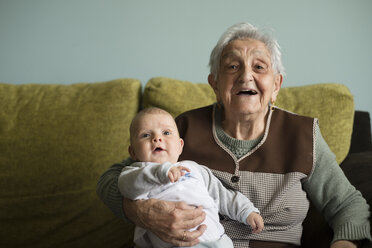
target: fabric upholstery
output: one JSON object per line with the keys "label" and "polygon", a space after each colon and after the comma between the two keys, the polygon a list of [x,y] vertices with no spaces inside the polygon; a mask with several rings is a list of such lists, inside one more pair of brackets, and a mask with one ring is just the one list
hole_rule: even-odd
{"label": "fabric upholstery", "polygon": [[365,111],[355,111],[354,120],[353,130],[352,135],[352,140],[349,153],[354,153],[368,151],[372,151],[371,129],[371,123],[369,113]]}
{"label": "fabric upholstery", "polygon": [[341,84],[329,83],[327,84],[318,84],[296,87],[282,88],[279,93],[278,99],[276,104],[283,108],[302,115],[318,118],[321,132],[331,149],[336,155],[338,164],[342,162],[348,154],[350,146],[353,127],[354,109],[354,102],[353,97],[347,87]]}
{"label": "fabric upholstery", "polygon": [[0,241],[0,247],[108,247],[122,247],[131,242],[133,229],[131,225],[123,225],[98,198],[95,191],[99,176],[112,164],[120,161],[128,156],[127,149],[129,142],[129,123],[139,108],[139,97],[141,93],[141,85],[139,81],[130,79],[119,79],[110,82],[92,83],[83,83],[68,85],[53,85],[31,84],[24,85],[0,84]]}
{"label": "fabric upholstery", "polygon": [[370,174],[372,170],[372,151],[365,151],[367,152],[354,153],[350,153],[341,165],[341,167],[347,177],[354,186],[361,192],[363,196],[366,200],[369,205],[372,206],[372,188],[370,184]]}
{"label": "fabric upholstery", "polygon": [[[331,149],[335,154],[339,163],[345,158],[349,150],[353,123],[354,109],[353,97],[345,85],[329,83],[327,84],[318,84],[305,86],[281,88],[276,105],[287,110],[303,115],[319,118],[321,132]],[[193,83],[169,78],[159,77],[148,80],[144,92],[143,103],[144,107],[154,106],[162,108],[168,111],[175,116],[187,110],[207,105],[217,101],[212,89],[207,83]]]}
{"label": "fabric upholstery", "polygon": [[208,105],[216,101],[215,94],[209,85],[204,83],[195,84],[187,81],[183,81],[169,78],[157,77],[158,78],[153,78],[146,84],[143,99],[143,106],[146,107],[155,106],[166,110],[172,114],[175,117],[188,110]]}
{"label": "fabric upholstery", "polygon": [[[372,206],[372,188],[370,185],[370,180],[372,168],[372,151],[364,151],[366,152],[350,153],[340,165],[346,176],[358,191],[359,190],[370,206]],[[304,229],[302,239],[302,248],[311,248],[315,247],[324,248],[328,248],[334,234],[322,215],[312,204],[303,225]],[[371,244],[364,242],[362,247],[372,247]],[[352,143],[354,143],[354,139]]]}
{"label": "fabric upholstery", "polygon": [[[366,200],[371,209],[372,203],[372,189],[370,181],[371,180],[372,162],[372,150],[367,151],[356,153],[350,153],[341,164],[341,167],[349,180],[356,188],[356,189],[360,191],[362,195]],[[366,241],[363,247],[372,247],[372,243]],[[370,218],[370,224],[371,222],[371,216]],[[372,234],[372,228],[371,230],[371,236]]]}

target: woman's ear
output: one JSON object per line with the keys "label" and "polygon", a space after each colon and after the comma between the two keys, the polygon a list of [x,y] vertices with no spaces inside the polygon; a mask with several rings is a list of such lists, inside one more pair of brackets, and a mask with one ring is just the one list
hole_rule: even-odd
{"label": "woman's ear", "polygon": [[280,90],[282,85],[283,77],[282,75],[278,73],[278,74],[275,75],[274,88],[272,96],[272,101],[276,102],[277,96]]}
{"label": "woman's ear", "polygon": [[213,89],[217,99],[217,103],[220,99],[219,94],[217,81],[215,80],[215,76],[213,74],[209,74],[208,78],[208,82],[209,84],[212,88]]}

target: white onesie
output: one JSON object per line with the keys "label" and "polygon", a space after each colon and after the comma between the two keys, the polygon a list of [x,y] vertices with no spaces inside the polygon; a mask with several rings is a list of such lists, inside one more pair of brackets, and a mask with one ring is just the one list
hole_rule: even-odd
{"label": "white onesie", "polygon": [[[118,180],[119,189],[124,197],[134,200],[154,198],[169,201],[183,201],[189,205],[196,206],[202,205],[206,215],[206,217],[203,223],[208,227],[199,239],[201,243],[206,242],[219,241],[224,234],[224,229],[219,220],[219,212],[230,217],[230,218],[241,222],[247,224],[246,219],[251,212],[260,212],[253,205],[248,198],[236,191],[225,188],[222,184],[212,173],[207,167],[198,164],[192,161],[182,161],[175,164],[167,162],[162,164],[149,162],[136,162],[123,168]],[[138,247],[173,247],[170,244],[166,243],[150,232],[142,228],[136,227],[135,232],[134,241]],[[177,182],[171,183],[168,177],[168,171],[173,166],[181,166],[181,165],[190,169],[190,171],[180,178]],[[207,246],[210,247],[219,247],[217,246]]]}

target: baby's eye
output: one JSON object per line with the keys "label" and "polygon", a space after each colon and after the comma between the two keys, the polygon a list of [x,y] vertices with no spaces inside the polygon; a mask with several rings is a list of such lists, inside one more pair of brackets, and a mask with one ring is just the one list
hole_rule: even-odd
{"label": "baby's eye", "polygon": [[143,138],[146,138],[150,136],[150,134],[148,133],[145,133],[141,134],[142,139]]}
{"label": "baby's eye", "polygon": [[164,131],[163,134],[165,135],[169,135],[172,134],[168,131]]}

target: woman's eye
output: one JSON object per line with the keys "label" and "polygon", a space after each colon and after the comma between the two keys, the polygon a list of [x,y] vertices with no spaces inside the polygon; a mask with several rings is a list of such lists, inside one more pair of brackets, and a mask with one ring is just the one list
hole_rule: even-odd
{"label": "woman's eye", "polygon": [[230,65],[230,67],[229,68],[233,70],[234,70],[238,69],[238,65]]}
{"label": "woman's eye", "polygon": [[257,64],[256,63],[255,68],[257,71],[262,71],[266,70],[267,66],[261,64]]}

